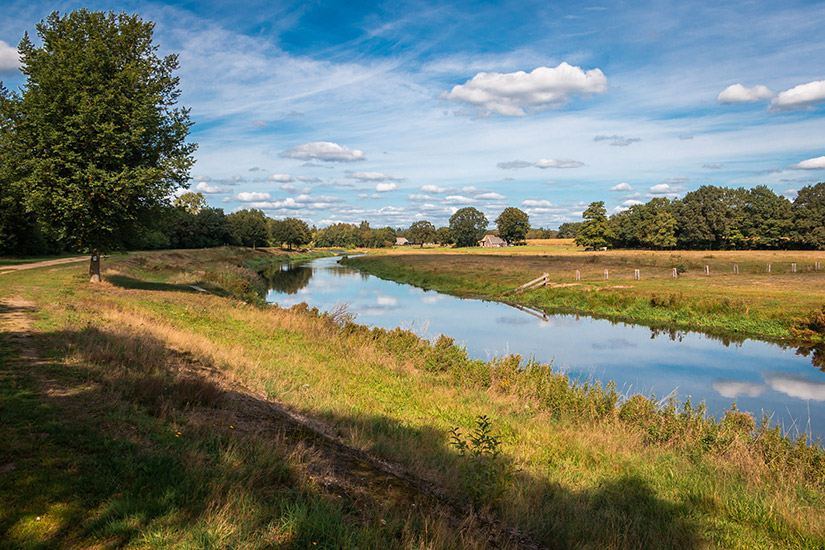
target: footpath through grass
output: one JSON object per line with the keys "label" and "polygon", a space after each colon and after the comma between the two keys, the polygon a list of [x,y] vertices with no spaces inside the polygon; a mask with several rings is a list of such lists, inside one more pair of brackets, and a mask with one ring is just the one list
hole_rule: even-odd
{"label": "footpath through grass", "polygon": [[[380,277],[453,294],[504,300],[540,308],[549,312],[575,312],[645,324],[716,332],[759,338],[822,341],[825,336],[825,269],[816,270],[816,265],[825,266],[825,253],[813,251],[705,251],[675,252],[629,251],[585,252],[567,242],[537,241],[527,246],[498,249],[399,249],[375,255],[346,259],[346,264]],[[504,293],[544,274],[549,273],[549,285],[504,298]],[[675,267],[678,277],[672,277]]]}
{"label": "footpath through grass", "polygon": [[[371,330],[349,322],[345,312],[323,314],[300,306],[286,310],[193,291],[190,283],[231,294],[213,271],[248,265],[265,252],[224,250],[130,255],[104,265],[104,283],[88,285],[85,266],[65,266],[9,274],[0,279],[0,318],[4,329],[0,351],[0,440],[0,548],[124,547],[139,548],[469,548],[520,546],[527,540],[552,548],[822,548],[825,543],[825,452],[802,441],[790,442],[771,427],[733,410],[717,423],[689,405],[657,407],[641,396],[624,401],[610,387],[576,386],[551,368],[510,357],[488,362],[472,360],[446,337],[431,345],[406,331]],[[277,430],[266,412],[270,399],[310,418],[349,445],[402,467],[440,498],[412,496],[408,484],[370,478],[365,467],[327,460],[328,452],[311,429]],[[510,534],[514,527],[528,538],[490,538],[490,518]]]}

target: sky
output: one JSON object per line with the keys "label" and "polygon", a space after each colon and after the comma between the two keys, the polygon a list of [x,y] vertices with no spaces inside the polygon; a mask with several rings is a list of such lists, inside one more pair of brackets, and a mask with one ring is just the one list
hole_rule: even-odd
{"label": "sky", "polygon": [[298,217],[320,228],[332,223],[369,221],[373,227],[405,227],[421,219],[443,226],[457,209],[473,205],[492,222],[506,206],[518,207],[529,214],[532,227],[557,228],[560,223],[579,220],[588,203],[603,200],[610,214],[655,197],[679,198],[703,185],[750,188],[762,184],[791,199],[801,187],[825,180],[825,2],[775,1],[727,2],[612,1],[394,2],[245,1],[240,3],[179,1],[79,2],[5,0],[0,5],[0,79],[10,90],[24,86],[15,47],[25,31],[34,37],[36,24],[54,10],[64,13],[79,8],[134,13],[156,24],[154,38],[161,55],[179,54],[180,104],[191,109],[191,141],[199,144],[189,187],[226,212],[257,207],[273,218]]}

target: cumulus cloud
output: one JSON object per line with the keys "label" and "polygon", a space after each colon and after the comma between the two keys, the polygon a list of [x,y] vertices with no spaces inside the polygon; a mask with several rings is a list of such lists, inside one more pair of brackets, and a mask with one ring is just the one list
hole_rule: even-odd
{"label": "cumulus cloud", "polygon": [[354,172],[347,172],[347,177],[361,181],[370,182],[395,181],[401,181],[401,178],[396,178],[388,174],[377,172],[369,172],[358,171]]}
{"label": "cumulus cloud", "polygon": [[686,190],[684,186],[678,185],[687,181],[687,178],[671,178],[659,184],[651,186],[648,190],[648,196],[660,196],[675,197]]}
{"label": "cumulus cloud", "polygon": [[497,165],[498,168],[508,170],[515,169],[519,169],[533,166],[533,163],[525,161],[517,160],[513,160],[515,161],[499,162]]}
{"label": "cumulus cloud", "polygon": [[293,177],[289,174],[273,174],[268,177],[268,180],[277,182],[286,183],[293,181]]}
{"label": "cumulus cloud", "polygon": [[352,150],[345,146],[330,142],[311,142],[305,144],[293,147],[284,151],[279,155],[283,158],[289,158],[303,160],[318,160],[326,162],[348,162],[363,161],[367,158],[362,150]]}
{"label": "cumulus cloud", "polygon": [[298,176],[295,178],[299,181],[306,183],[321,183],[322,181],[320,178],[314,177]]}
{"label": "cumulus cloud", "polygon": [[442,94],[442,98],[468,103],[484,114],[497,114],[505,116],[525,116],[527,111],[537,111],[549,108],[558,108],[564,105],[571,96],[601,93],[607,89],[607,79],[599,68],[586,71],[563,62],[554,68],[539,67],[528,73],[521,71],[511,73],[481,72],[465,83],[453,87],[451,91]]}
{"label": "cumulus cloud", "polygon": [[445,197],[444,204],[457,205],[465,205],[474,204],[475,200],[471,198],[460,195],[450,195]]}
{"label": "cumulus cloud", "polygon": [[500,194],[493,192],[487,192],[485,193],[481,193],[475,196],[476,199],[485,200],[503,200],[507,198]]}
{"label": "cumulus cloud", "polygon": [[541,159],[535,163],[535,166],[542,169],[551,168],[577,168],[585,165],[581,162],[570,159],[563,158],[561,159]]}
{"label": "cumulus cloud", "polygon": [[758,85],[750,88],[746,87],[741,84],[734,84],[726,88],[718,94],[717,101],[724,104],[733,104],[750,103],[773,98],[776,94],[764,85]]}
{"label": "cumulus cloud", "polygon": [[521,205],[525,207],[542,208],[550,208],[554,206],[552,203],[546,200],[527,199],[522,201]]}
{"label": "cumulus cloud", "polygon": [[776,111],[784,111],[805,109],[815,104],[825,102],[825,80],[821,80],[799,85],[786,91],[781,92],[771,102],[770,109]]}
{"label": "cumulus cloud", "polygon": [[428,184],[421,187],[421,191],[426,193],[441,194],[447,192],[447,188],[444,188],[433,185]]}
{"label": "cumulus cloud", "polygon": [[202,193],[208,194],[223,193],[227,191],[223,188],[209,185],[206,181],[200,181],[195,187],[195,191]]}
{"label": "cumulus cloud", "polygon": [[376,191],[380,193],[397,190],[398,186],[394,183],[391,182],[387,183],[378,183],[376,186]]}
{"label": "cumulus cloud", "polygon": [[241,202],[249,202],[264,201],[268,200],[272,198],[270,194],[265,192],[242,192],[237,194],[232,198]]}
{"label": "cumulus cloud", "polygon": [[799,163],[788,166],[788,168],[792,169],[803,170],[808,170],[825,169],[825,156],[821,156],[819,157],[813,158],[805,160]]}
{"label": "cumulus cloud", "polygon": [[425,194],[410,194],[406,199],[412,202],[420,202],[433,201],[437,199],[429,195]]}
{"label": "cumulus cloud", "polygon": [[606,141],[611,141],[610,146],[628,146],[633,143],[640,142],[642,138],[631,137],[627,137],[615,135],[608,136],[604,135],[600,135],[593,138],[595,142]]}
{"label": "cumulus cloud", "polygon": [[293,194],[307,194],[311,192],[311,188],[300,188],[290,183],[287,183],[280,186],[280,189],[288,193]]}
{"label": "cumulus cloud", "polygon": [[622,202],[621,205],[626,208],[636,205],[644,204],[643,202],[638,200],[633,199],[629,199]]}
{"label": "cumulus cloud", "polygon": [[624,192],[628,192],[633,190],[631,186],[627,183],[626,182],[622,182],[610,188],[611,191]]}
{"label": "cumulus cloud", "polygon": [[3,41],[0,41],[0,73],[9,73],[18,69],[21,65],[19,54],[17,49]]}

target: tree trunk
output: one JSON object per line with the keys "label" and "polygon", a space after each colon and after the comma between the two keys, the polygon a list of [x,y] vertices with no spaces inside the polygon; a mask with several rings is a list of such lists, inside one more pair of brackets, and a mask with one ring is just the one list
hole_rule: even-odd
{"label": "tree trunk", "polygon": [[95,250],[92,254],[90,260],[90,266],[89,270],[90,278],[90,283],[98,283],[101,281],[100,272],[100,260],[99,251]]}

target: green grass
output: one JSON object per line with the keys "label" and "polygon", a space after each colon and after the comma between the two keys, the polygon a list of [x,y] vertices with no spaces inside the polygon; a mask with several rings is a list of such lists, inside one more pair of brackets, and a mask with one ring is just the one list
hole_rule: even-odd
{"label": "green grass", "polygon": [[[2,419],[0,438],[13,442],[0,460],[0,468],[15,463],[0,492],[0,540],[11,540],[10,547],[241,547],[371,547],[436,548],[484,546],[484,539],[442,521],[431,503],[418,502],[416,515],[407,501],[392,499],[392,486],[368,481],[368,494],[330,491],[309,475],[317,463],[310,433],[277,437],[257,430],[266,423],[254,411],[260,396],[239,407],[234,391],[226,395],[190,381],[182,365],[196,364],[214,370],[325,424],[347,443],[405,467],[441,489],[451,503],[469,502],[463,459],[449,441],[452,427],[467,434],[481,414],[490,418],[505,460],[519,470],[490,514],[551,547],[612,548],[821,548],[825,541],[822,506],[825,501],[825,461],[821,449],[791,442],[769,426],[755,427],[751,418],[733,410],[721,423],[705,417],[701,408],[671,406],[659,412],[641,396],[627,402],[608,387],[575,385],[548,366],[526,363],[515,357],[475,362],[446,338],[432,345],[407,332],[364,328],[303,307],[281,310],[160,286],[87,285],[81,267],[6,275],[0,282],[3,296],[21,296],[36,301],[34,344],[48,353],[46,365],[27,365],[10,339],[3,344]],[[158,253],[112,261],[110,275],[173,286],[202,270],[197,251],[183,257]],[[203,260],[217,266],[230,259],[205,250]],[[57,395],[41,391],[47,377],[59,380]]]}

